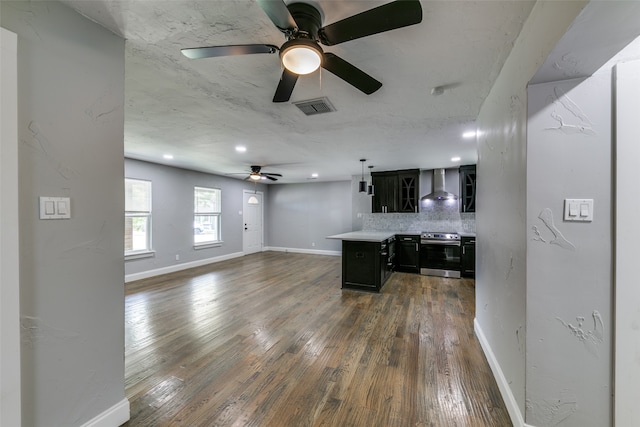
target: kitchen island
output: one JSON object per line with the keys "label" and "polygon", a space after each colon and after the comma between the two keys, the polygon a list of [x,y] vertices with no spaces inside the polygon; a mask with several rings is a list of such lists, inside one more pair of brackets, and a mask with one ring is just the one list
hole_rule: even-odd
{"label": "kitchen island", "polygon": [[391,274],[393,269],[395,254],[395,232],[363,231],[356,231],[330,236],[326,238],[342,240],[342,288],[379,292],[382,287]]}

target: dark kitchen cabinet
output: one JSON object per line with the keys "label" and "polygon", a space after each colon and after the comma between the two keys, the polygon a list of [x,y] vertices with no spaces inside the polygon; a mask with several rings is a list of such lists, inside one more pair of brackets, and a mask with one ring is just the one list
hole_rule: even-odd
{"label": "dark kitchen cabinet", "polygon": [[419,179],[420,173],[419,169],[381,172],[372,172],[372,183],[374,186],[374,195],[372,199],[372,212],[377,213],[392,213],[396,212],[413,213],[419,211]]}
{"label": "dark kitchen cabinet", "polygon": [[414,170],[398,171],[399,201],[398,212],[412,213],[419,212],[418,206],[419,198],[419,180],[420,170]]}
{"label": "dark kitchen cabinet", "polygon": [[459,170],[460,182],[460,211],[465,213],[470,212],[475,212],[476,208],[476,166],[474,165],[467,165],[465,166],[461,166]]}
{"label": "dark kitchen cabinet", "polygon": [[395,269],[396,251],[395,236],[394,236],[381,243],[380,253],[381,259],[381,286],[384,284],[394,270]]}
{"label": "dark kitchen cabinet", "polygon": [[398,189],[397,178],[397,173],[393,172],[380,172],[378,173],[372,173],[372,183],[374,187],[374,194],[372,198],[372,212],[377,213],[397,212]]}
{"label": "dark kitchen cabinet", "polygon": [[395,246],[394,237],[382,242],[350,241],[344,240],[342,244],[342,288],[355,289],[368,291],[379,292],[382,287],[393,271],[393,265],[395,258]]}
{"label": "dark kitchen cabinet", "polygon": [[400,271],[412,273],[420,273],[420,256],[419,252],[420,246],[420,235],[396,235],[396,267],[397,271]]}
{"label": "dark kitchen cabinet", "polygon": [[462,252],[461,259],[461,275],[464,277],[468,277],[475,278],[475,268],[476,258],[475,241],[475,237],[464,237],[464,235],[461,239]]}

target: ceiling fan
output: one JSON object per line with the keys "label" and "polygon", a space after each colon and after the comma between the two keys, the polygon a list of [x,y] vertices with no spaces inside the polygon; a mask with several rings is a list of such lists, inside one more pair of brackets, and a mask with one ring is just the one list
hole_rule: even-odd
{"label": "ceiling fan", "polygon": [[322,16],[317,8],[309,4],[296,2],[286,5],[283,0],[256,0],[274,24],[285,36],[287,41],[279,47],[267,44],[230,45],[180,49],[182,54],[191,59],[263,53],[272,54],[279,50],[283,71],[272,102],[285,102],[289,100],[299,75],[308,74],[322,67],[366,94],[371,95],[383,84],[353,65],[332,53],[324,52],[320,45],[330,46],[363,37],[416,24],[422,22],[422,9],[419,0],[397,0],[352,16],[322,27]]}
{"label": "ceiling fan", "polygon": [[[273,181],[277,181],[277,177],[282,177],[282,175],[277,173],[261,172],[262,166],[252,165],[250,167],[251,171],[245,180],[250,180],[256,182],[260,181],[262,179],[267,179]],[[234,175],[243,174],[245,173],[234,173],[226,175]]]}

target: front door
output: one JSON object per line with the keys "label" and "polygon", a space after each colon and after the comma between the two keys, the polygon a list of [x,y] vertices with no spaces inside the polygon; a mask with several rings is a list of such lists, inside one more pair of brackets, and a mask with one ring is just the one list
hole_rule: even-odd
{"label": "front door", "polygon": [[262,251],[263,245],[263,192],[254,192],[245,190],[243,193],[243,251],[245,255]]}

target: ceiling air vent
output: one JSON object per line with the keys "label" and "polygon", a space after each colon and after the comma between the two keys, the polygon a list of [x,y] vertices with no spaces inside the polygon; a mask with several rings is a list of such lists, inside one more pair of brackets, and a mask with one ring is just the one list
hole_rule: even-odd
{"label": "ceiling air vent", "polygon": [[295,105],[305,114],[308,116],[336,111],[333,106],[326,97],[321,98],[303,101],[292,103]]}

